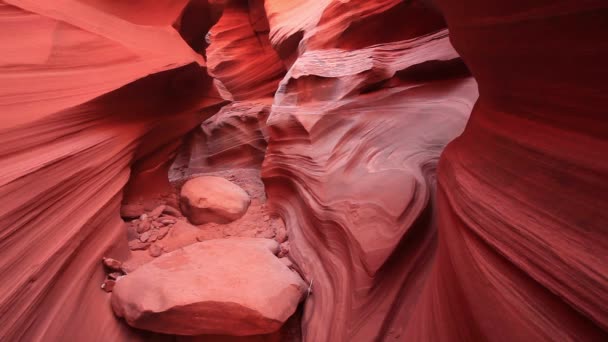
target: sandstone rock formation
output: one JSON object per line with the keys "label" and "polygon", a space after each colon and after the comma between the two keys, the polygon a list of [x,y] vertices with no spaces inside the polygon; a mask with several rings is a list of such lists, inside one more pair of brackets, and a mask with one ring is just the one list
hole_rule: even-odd
{"label": "sandstone rock formation", "polygon": [[213,76],[222,96],[227,99],[239,101],[271,97],[274,93],[280,80],[285,73],[285,68],[275,50],[273,50],[267,37],[269,29],[264,11],[264,1],[260,0],[250,1],[228,1],[218,22],[212,27],[208,38],[210,43],[207,53],[209,65],[209,74]]}
{"label": "sandstone rock formation", "polygon": [[162,333],[184,335],[219,334],[240,336],[271,333],[278,330],[295,310],[307,287],[299,275],[288,268],[275,255],[279,250],[279,245],[275,240],[248,238],[232,238],[206,241],[191,245],[160,257],[122,278],[116,283],[112,297],[112,306],[117,315],[124,318],[133,327]]}
{"label": "sandstone rock formation", "polygon": [[[605,109],[607,84],[608,66],[602,62],[608,55],[608,3],[601,1],[578,2],[572,1],[509,2],[507,6],[491,7],[496,1],[483,4],[473,1],[465,14],[462,5],[451,1],[439,0],[451,30],[451,39],[478,81],[480,94],[464,133],[445,149],[438,171],[438,203],[439,249],[434,269],[419,305],[429,307],[441,302],[443,309],[432,314],[428,310],[415,318],[414,325],[433,317],[433,323],[459,316],[453,325],[430,325],[425,329],[411,329],[406,337],[440,339],[458,337],[462,340],[480,339],[523,340],[565,340],[598,341],[608,339],[608,238],[604,224],[608,219],[608,160],[601,157],[608,148],[608,122]],[[487,46],[487,38],[508,43]],[[462,325],[475,321],[462,331]],[[454,288],[444,287],[446,283],[454,284]],[[447,298],[459,298],[456,303]]]}
{"label": "sandstone rock formation", "polygon": [[[314,281],[299,323],[303,341],[427,341],[608,340],[608,243],[604,225],[608,220],[607,107],[608,5],[605,0],[485,0],[169,0],[147,1],[70,0],[58,1],[8,0],[0,1],[0,40],[5,48],[0,56],[0,316],[0,341],[106,341],[173,340],[177,337],[134,330],[113,316],[109,295],[98,288],[105,279],[117,287],[124,279],[113,280],[98,260],[105,256],[121,261],[150,251],[130,251],[127,240],[155,230],[130,231],[119,215],[132,219],[155,208],[155,198],[174,190],[166,174],[189,174],[188,170],[261,168],[270,209],[284,221],[289,234],[281,234],[295,270]],[[154,248],[152,255],[195,242],[201,230],[180,220],[167,234],[184,233],[179,245]],[[259,335],[249,341],[277,341],[278,335]],[[225,341],[224,336],[199,336],[190,340]]]}
{"label": "sandstone rock formation", "polygon": [[[447,31],[428,23],[442,24],[439,16],[416,3],[410,6],[399,5],[395,2],[361,2],[357,5],[361,13],[356,24],[345,6],[336,1],[327,5],[317,26],[304,34],[301,53],[281,83],[267,123],[270,129],[270,137],[262,172],[271,203],[285,220],[290,234],[290,255],[306,275],[314,279],[313,293],[306,302],[303,324],[303,336],[306,341],[366,341],[399,339],[408,326],[408,321],[418,314],[414,309],[432,269],[436,250],[437,229],[432,218],[436,166],[443,147],[462,132],[469,113],[477,97],[476,85],[450,44]],[[335,47],[347,42],[338,38],[348,34],[357,26],[362,35],[355,46]],[[389,27],[403,34],[387,36],[383,34]],[[382,14],[390,7],[394,13],[386,19]],[[419,37],[408,37],[408,32],[418,32]],[[390,19],[381,25],[374,22]],[[294,25],[291,21],[277,24]]]}
{"label": "sandstone rock formation", "polygon": [[266,123],[273,99],[263,99],[256,101],[244,101],[234,102],[225,106],[216,114],[202,123],[200,127],[193,132],[177,157],[169,176],[176,179],[184,176],[180,173],[186,169],[190,172],[200,172],[242,168],[250,168],[259,169],[264,158],[267,144],[268,135]]}
{"label": "sandstone rock formation", "polygon": [[182,187],[180,195],[180,202],[182,211],[189,221],[195,224],[202,224],[210,222],[227,223],[235,220],[243,216],[247,210],[251,201],[249,195],[241,188],[237,185],[221,177],[205,176],[189,179]]}
{"label": "sandstone rock formation", "polygon": [[[131,174],[165,173],[164,177],[146,187],[146,191],[155,191],[169,185],[163,164],[170,165],[170,156],[186,133],[216,111],[215,106],[223,101],[212,86],[212,79],[206,74],[202,57],[192,51],[175,30],[161,23],[143,26],[132,23],[78,1],[43,2],[23,1],[2,2],[0,9],[3,30],[2,41],[7,48],[0,58],[0,211],[1,240],[0,287],[0,339],[14,341],[76,341],[96,338],[115,341],[140,340],[142,335],[118,323],[109,306],[109,295],[98,289],[106,275],[99,261],[104,256],[124,260],[128,254],[125,226],[119,215],[121,197]],[[146,15],[144,7],[139,14]]]}
{"label": "sandstone rock formation", "polygon": [[[313,294],[306,302],[303,331],[305,341],[360,341],[383,340],[427,341],[518,340],[605,340],[608,280],[605,265],[600,262],[607,249],[600,225],[608,202],[595,191],[606,188],[606,165],[594,151],[603,150],[607,128],[601,115],[597,90],[606,88],[597,77],[607,71],[598,58],[608,53],[599,36],[606,33],[607,4],[560,1],[552,5],[517,1],[506,2],[438,1],[452,27],[452,39],[480,84],[480,98],[475,106],[475,86],[447,41],[447,33],[428,26],[437,20],[417,2],[331,2],[276,2],[277,13],[270,13],[271,39],[277,45],[304,31],[298,56],[278,89],[268,123],[270,135],[263,171],[270,201],[286,221],[290,235],[290,256],[315,283]],[[439,172],[439,195],[435,202],[435,169],[443,146],[461,133],[470,108],[476,108],[464,134],[445,151]],[[589,53],[589,46],[602,46],[602,52]],[[584,61],[586,65],[582,71],[570,61]],[[352,16],[353,7],[370,17]],[[307,5],[307,16],[296,15]],[[359,37],[355,42],[346,38],[352,33]],[[597,146],[580,154],[584,146]],[[386,35],[389,29],[403,34]]]}

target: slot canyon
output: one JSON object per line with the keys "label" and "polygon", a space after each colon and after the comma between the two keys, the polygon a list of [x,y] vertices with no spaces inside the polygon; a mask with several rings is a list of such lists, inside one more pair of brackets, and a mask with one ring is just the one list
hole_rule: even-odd
{"label": "slot canyon", "polygon": [[305,0],[0,0],[0,257],[0,341],[351,342],[390,341],[608,341],[608,1],[602,0]]}

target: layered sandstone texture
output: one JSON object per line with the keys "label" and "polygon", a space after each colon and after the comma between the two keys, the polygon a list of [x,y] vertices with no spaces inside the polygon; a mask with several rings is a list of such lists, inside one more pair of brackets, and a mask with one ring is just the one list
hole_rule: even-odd
{"label": "layered sandstone texture", "polygon": [[131,193],[158,192],[170,186],[166,176],[171,157],[187,133],[216,111],[215,106],[222,102],[206,71],[204,58],[192,50],[172,26],[181,10],[167,11],[165,7],[180,5],[175,1],[161,1],[152,6],[113,8],[110,1],[45,1],[5,1],[0,4],[1,39],[4,47],[0,57],[0,255],[0,322],[0,341],[78,341],[95,339],[113,341],[135,341],[143,339],[142,334],[127,327],[115,318],[109,305],[109,295],[99,288],[105,276],[100,260],[104,256],[125,259],[128,254],[126,227],[120,217],[120,204],[129,178],[139,173],[154,180],[143,189],[132,187]]}
{"label": "layered sandstone texture", "polygon": [[[304,341],[341,341],[408,340],[408,331],[418,331],[435,322],[434,318],[416,325],[410,322],[425,310],[443,310],[443,306],[419,306],[425,289],[434,284],[430,276],[436,265],[438,230],[433,214],[437,210],[434,199],[437,165],[444,146],[461,133],[477,98],[477,85],[451,44],[441,15],[418,2],[383,1],[317,2],[275,2],[268,8],[272,42],[280,47],[300,32],[302,36],[296,58],[279,86],[267,123],[270,137],[262,172],[271,204],[286,221],[290,240],[290,254],[309,279],[314,279],[313,294],[306,301],[302,325]],[[301,16],[302,21],[292,20],[286,13],[301,13],[305,8],[318,17]],[[456,319],[452,317],[436,323],[449,324]]]}
{"label": "layered sandstone texture", "polygon": [[[250,337],[200,336],[186,340],[225,341],[608,341],[608,165],[608,83],[608,5],[605,0],[458,0],[169,0],[147,1],[71,0],[57,1],[5,0],[0,3],[1,40],[5,48],[0,59],[0,341],[123,341],[184,339],[135,329],[113,315],[109,294],[98,288],[106,276],[100,261],[103,256],[125,261],[142,250],[129,251],[128,240],[149,240],[143,218],[127,227],[119,215],[135,217],[158,206],[151,199],[177,190],[168,180],[182,181],[198,174],[261,175],[267,193],[254,197],[246,215],[216,231],[227,236],[259,219],[262,205],[288,228],[275,236],[307,286],[301,319],[301,336],[258,335]],[[141,299],[137,289],[123,290],[156,264],[197,245],[202,236],[210,236],[211,224],[198,227],[176,219],[163,241],[162,255],[114,282],[118,297],[127,302]],[[201,318],[157,318],[168,310],[153,299],[140,300],[152,309],[155,324],[141,323],[148,330],[161,326],[196,328],[208,324]],[[276,318],[265,311],[283,303],[261,304],[255,291],[267,291],[266,285],[238,295],[252,299],[248,304],[277,324],[291,314],[291,307]],[[162,283],[148,279],[137,285],[158,292]],[[119,314],[139,323],[143,316],[123,310]],[[198,280],[184,276],[180,286],[193,286]],[[247,318],[247,324],[236,324],[233,333],[255,323]],[[215,325],[225,330],[233,315]],[[167,290],[176,303],[185,298]],[[214,269],[221,263],[210,260],[204,265]]]}

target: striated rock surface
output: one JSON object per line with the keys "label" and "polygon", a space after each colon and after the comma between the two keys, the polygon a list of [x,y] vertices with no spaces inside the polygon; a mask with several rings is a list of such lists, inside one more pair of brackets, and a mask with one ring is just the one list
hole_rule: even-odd
{"label": "striated rock surface", "polygon": [[[498,2],[463,1],[459,3],[439,0],[439,4],[451,29],[451,39],[478,81],[480,95],[464,133],[445,149],[438,171],[438,202],[439,250],[436,264],[420,304],[420,314],[412,324],[427,323],[424,329],[410,328],[406,337],[413,340],[433,339],[486,340],[555,340],[599,341],[608,339],[608,240],[605,223],[608,219],[608,160],[603,156],[608,147],[608,123],[605,112],[608,68],[604,61],[608,55],[608,42],[605,38],[608,28],[608,3],[601,1],[576,2],[572,1],[515,1],[498,6]],[[441,311],[422,310],[439,305]],[[449,317],[453,325],[439,325]],[[502,43],[488,45],[488,39]]]}
{"label": "striated rock surface", "polygon": [[[203,58],[192,51],[175,30],[163,24],[140,26],[77,1],[45,2],[15,0],[0,4],[0,21],[3,27],[2,42],[7,48],[0,58],[0,251],[0,290],[0,341],[72,341],[96,339],[116,341],[138,341],[144,337],[117,321],[109,306],[109,295],[98,288],[106,275],[99,261],[104,256],[124,260],[128,253],[125,225],[119,215],[122,191],[130,177],[131,166],[146,157],[154,156],[163,162],[169,161],[172,146],[178,146],[182,136],[211,114],[206,108],[221,101],[211,87],[211,79],[205,74]],[[163,163],[152,163],[138,168],[142,173]]]}
{"label": "striated rock surface", "polygon": [[266,123],[273,99],[261,99],[256,101],[245,101],[233,102],[225,106],[216,114],[207,120],[198,128],[194,131],[178,154],[170,172],[170,179],[178,179],[187,175],[183,174],[186,169],[191,173],[229,169],[246,168],[259,169],[265,155],[268,135]]}
{"label": "striated rock surface", "polygon": [[[262,172],[271,205],[285,220],[289,233],[289,254],[308,279],[314,279],[312,294],[306,301],[303,322],[304,341],[364,341],[397,339],[415,314],[414,308],[433,266],[437,245],[437,229],[431,214],[434,209],[435,173],[440,154],[447,143],[461,133],[477,95],[476,84],[450,44],[447,31],[441,28],[441,17],[417,3],[405,7],[397,2],[351,2],[347,6],[336,1],[328,5],[317,26],[307,30],[300,45],[300,54],[281,82],[267,123],[270,137]],[[365,33],[354,46],[348,46],[339,38],[359,26]],[[386,36],[387,26],[374,24],[387,11],[394,11],[391,29],[403,34]],[[409,17],[410,9],[419,15],[410,21],[397,20],[400,16]],[[409,37],[405,32],[417,32],[420,36]],[[352,17],[345,13],[361,13]]]}
{"label": "striated rock surface", "polygon": [[[5,129],[43,118],[53,113],[85,102],[149,74],[181,66],[195,61],[204,66],[202,57],[193,52],[183,41],[178,33],[163,26],[141,26],[132,24],[73,0],[58,3],[12,0],[0,4],[7,35],[3,36],[4,44],[13,47],[0,57],[0,62],[3,66],[0,78],[1,105],[3,113],[0,123]],[[28,36],[8,33],[23,32]]]}
{"label": "striated rock surface", "polygon": [[298,275],[282,263],[275,255],[280,248],[275,240],[248,238],[232,238],[201,242],[162,256],[122,278],[116,283],[112,297],[112,306],[117,315],[124,318],[132,327],[164,333],[183,335],[220,334],[240,336],[271,333],[277,331],[295,310],[306,289],[306,285]]}
{"label": "striated rock surface", "polygon": [[[603,341],[608,339],[608,243],[605,232],[608,187],[606,99],[608,6],[604,0],[575,1],[333,0],[175,0],[144,1],[74,0],[57,1],[7,0],[0,3],[1,41],[6,48],[0,56],[0,284],[0,341],[111,340],[298,341],[300,335],[269,334],[243,338],[212,335],[185,338],[133,330],[112,315],[108,294],[98,289],[101,283],[119,287],[124,278],[105,273],[100,258],[129,259],[127,237],[139,241],[133,254],[151,258],[215,234],[239,232],[237,225],[200,235],[202,230],[180,220],[161,234],[172,237],[159,241],[161,227],[126,227],[119,214],[132,218],[159,205],[149,199],[172,190],[167,174],[179,149],[173,173],[242,167],[261,168],[271,210],[283,219],[289,231],[276,232],[283,248],[311,287],[301,319],[303,341]],[[216,117],[208,119],[230,100]]]}
{"label": "striated rock surface", "polygon": [[228,2],[219,21],[211,30],[208,39],[210,43],[207,52],[209,67],[209,74],[214,77],[219,90],[224,98],[238,101],[272,96],[276,90],[278,83],[285,72],[285,67],[268,40],[268,26],[264,10],[264,0],[239,1],[233,0]]}
{"label": "striated rock surface", "polygon": [[195,224],[202,224],[210,222],[223,223],[227,223],[235,220],[243,216],[246,212],[251,200],[247,192],[237,185],[222,177],[206,176],[189,179],[182,187],[180,196],[180,200],[182,211],[189,221]]}
{"label": "striated rock surface", "polygon": [[[605,340],[608,282],[604,260],[608,250],[601,225],[608,204],[603,193],[608,169],[599,153],[605,150],[607,126],[602,115],[605,65],[600,65],[608,50],[601,37],[606,31],[607,4],[560,1],[533,4],[523,2],[437,1],[445,12],[454,43],[479,82],[480,99],[476,102],[476,87],[447,40],[446,31],[435,31],[440,20],[418,2],[316,2],[306,15],[281,18],[280,11],[301,10],[305,2],[269,2],[282,10],[268,9],[272,43],[278,45],[303,31],[298,55],[279,87],[268,121],[270,136],[263,172],[270,202],[285,220],[290,234],[290,255],[309,278],[314,278],[313,293],[304,306],[303,337],[305,341],[424,341]],[[439,193],[435,196],[435,171],[444,145],[461,133],[471,107],[474,111],[465,131],[445,150],[439,171]],[[394,10],[394,18],[405,18],[410,10],[421,15],[386,26],[372,24]],[[354,31],[360,32],[357,42],[342,38]],[[404,34],[392,36],[384,34],[389,27]],[[353,18],[343,12],[369,14]]]}

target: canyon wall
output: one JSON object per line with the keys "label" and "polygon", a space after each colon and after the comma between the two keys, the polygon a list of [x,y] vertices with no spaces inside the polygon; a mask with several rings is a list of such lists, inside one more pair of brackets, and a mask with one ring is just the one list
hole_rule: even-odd
{"label": "canyon wall", "polygon": [[291,259],[312,289],[302,309],[303,341],[423,341],[606,340],[608,328],[608,240],[603,223],[608,222],[608,122],[605,117],[608,44],[608,5],[603,1],[513,1],[287,0],[177,0],[117,2],[104,0],[70,0],[46,3],[29,0],[6,0],[0,4],[1,41],[11,49],[0,55],[0,261],[0,340],[175,340],[130,329],[111,314],[109,295],[98,288],[104,278],[100,257],[127,258],[126,229],[119,215],[120,203],[155,196],[171,188],[167,174],[176,156],[171,172],[242,167],[261,168],[270,208],[283,219],[288,229]]}
{"label": "canyon wall", "polygon": [[[105,276],[100,261],[102,256],[127,257],[126,227],[119,215],[121,199],[132,170],[157,180],[144,188],[146,192],[162,191],[169,186],[167,175],[171,155],[185,134],[216,111],[213,107],[222,102],[204,69],[205,61],[190,48],[170,25],[180,11],[143,26],[120,18],[76,1],[53,2],[10,1],[0,6],[4,50],[0,57],[0,162],[2,170],[0,174],[0,317],[0,340],[24,341],[141,340],[143,336],[115,319],[109,305],[109,295],[99,288]],[[150,7],[150,16],[170,14]],[[136,197],[140,191],[134,185],[129,192]],[[138,18],[150,18],[141,10]]]}
{"label": "canyon wall", "polygon": [[274,19],[269,12],[271,32],[287,32],[273,43],[279,45],[301,31],[298,55],[279,86],[267,124],[270,137],[262,174],[271,204],[284,219],[288,228],[291,247],[290,254],[312,285],[313,292],[306,302],[302,325],[304,341],[363,341],[404,339],[409,324],[418,313],[416,308],[435,265],[437,246],[437,226],[433,216],[437,163],[445,145],[462,132],[477,95],[476,83],[451,45],[443,20],[439,13],[417,2],[383,1],[353,1],[346,3],[336,1],[315,5],[320,17],[314,26],[299,25],[288,17]]}
{"label": "canyon wall", "polygon": [[[420,13],[406,20],[418,4],[409,2],[382,13],[382,25],[373,27],[373,12],[382,2],[365,3],[355,21],[337,4],[329,3],[315,28],[291,27],[289,32],[304,32],[299,56],[278,89],[268,123],[272,134],[263,168],[270,199],[288,224],[293,256],[315,288],[306,304],[303,327],[305,341],[345,340],[494,341],[539,340],[605,340],[608,314],[607,244],[603,226],[608,206],[605,154],[608,128],[605,116],[605,65],[608,6],[600,2],[496,2],[438,1],[450,28],[451,39],[479,84],[479,96],[464,133],[453,141],[442,154],[438,175],[437,200],[433,200],[436,160],[446,142],[458,135],[476,95],[473,87],[462,76],[448,46],[441,46],[441,32],[404,42],[386,42],[385,30],[398,31],[400,22],[417,36],[437,28]],[[397,23],[390,22],[390,12],[405,8]],[[291,22],[275,23],[284,32]],[[356,44],[346,37],[357,31]]]}
{"label": "canyon wall", "polygon": [[[438,171],[438,203],[439,251],[433,279],[422,302],[425,307],[442,307],[432,313],[420,314],[416,319],[435,324],[411,334],[418,339],[502,340],[556,340],[599,341],[608,339],[608,238],[604,224],[608,218],[608,163],[605,156],[608,146],[608,124],[605,111],[608,69],[603,61],[608,55],[608,3],[601,1],[513,1],[504,3],[479,1],[456,2],[441,0],[440,4],[450,28],[451,39],[478,82],[480,95],[464,132],[445,149]],[[454,324],[438,326],[438,322],[450,320]]]}

